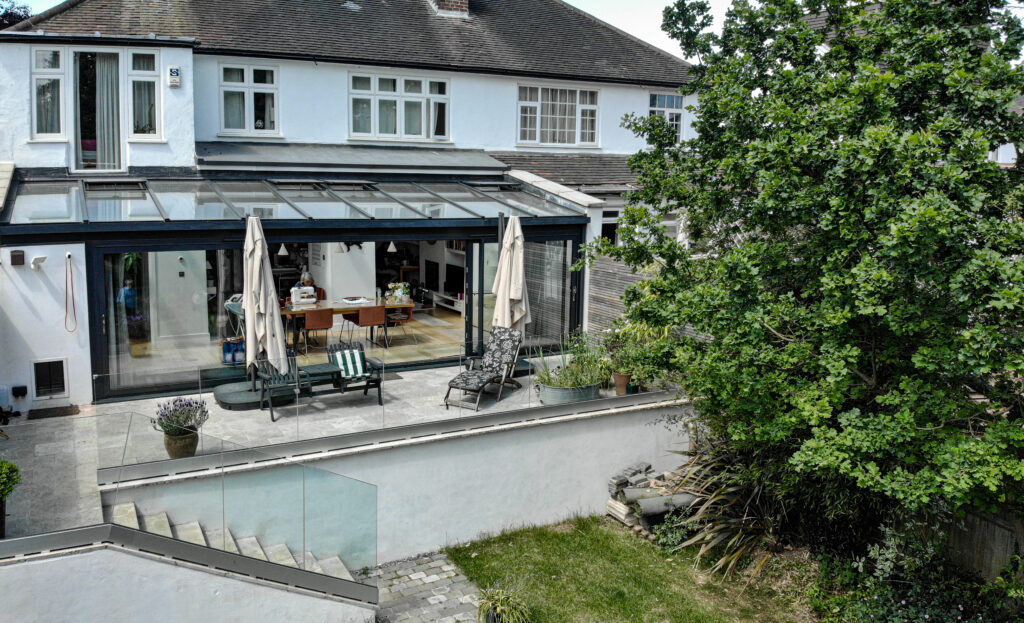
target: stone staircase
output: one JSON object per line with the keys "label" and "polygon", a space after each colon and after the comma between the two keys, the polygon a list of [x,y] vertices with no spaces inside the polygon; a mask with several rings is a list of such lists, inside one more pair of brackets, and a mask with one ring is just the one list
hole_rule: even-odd
{"label": "stone staircase", "polygon": [[256,536],[248,536],[236,539],[229,530],[220,528],[205,528],[196,521],[174,524],[165,512],[141,516],[133,503],[129,502],[104,508],[106,518],[109,522],[196,544],[279,564],[298,568],[351,581],[353,577],[338,555],[317,559],[312,552],[294,552],[283,543],[263,545]]}

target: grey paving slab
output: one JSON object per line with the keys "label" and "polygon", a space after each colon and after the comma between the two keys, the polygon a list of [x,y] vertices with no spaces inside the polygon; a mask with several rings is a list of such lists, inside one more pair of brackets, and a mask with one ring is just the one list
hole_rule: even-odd
{"label": "grey paving slab", "polygon": [[[366,575],[357,577],[359,581],[376,581],[380,594],[378,621],[384,623],[427,621],[434,623],[441,621],[475,621],[479,591],[444,554],[439,552],[409,560],[390,563],[379,567]],[[440,569],[446,577],[441,577]]]}

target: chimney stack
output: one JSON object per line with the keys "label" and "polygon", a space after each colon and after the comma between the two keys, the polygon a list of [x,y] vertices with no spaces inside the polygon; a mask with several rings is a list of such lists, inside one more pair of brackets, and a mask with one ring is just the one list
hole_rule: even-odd
{"label": "chimney stack", "polygon": [[454,17],[461,17],[465,18],[469,16],[469,0],[430,0],[439,15]]}

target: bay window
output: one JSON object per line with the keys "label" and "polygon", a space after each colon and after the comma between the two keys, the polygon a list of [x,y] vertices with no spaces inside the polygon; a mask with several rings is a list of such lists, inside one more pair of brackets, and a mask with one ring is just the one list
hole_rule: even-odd
{"label": "bay window", "polygon": [[220,65],[221,134],[258,136],[263,135],[280,135],[280,130],[277,120],[276,106],[278,93],[277,68],[273,67],[245,65]]}
{"label": "bay window", "polygon": [[519,86],[518,93],[519,121],[518,142],[546,145],[597,145],[598,91],[534,86]]}
{"label": "bay window", "polygon": [[38,138],[63,137],[62,110],[62,100],[64,73],[62,51],[58,49],[33,49],[32,83],[33,97],[33,135]]}
{"label": "bay window", "polygon": [[356,138],[445,140],[449,138],[449,98],[447,81],[410,77],[351,75],[350,87],[351,135]]}

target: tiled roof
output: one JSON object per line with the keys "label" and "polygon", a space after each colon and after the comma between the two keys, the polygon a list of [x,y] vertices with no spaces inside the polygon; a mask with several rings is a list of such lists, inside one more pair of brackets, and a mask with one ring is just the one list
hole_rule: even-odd
{"label": "tiled roof", "polygon": [[636,176],[629,167],[627,161],[630,155],[606,154],[546,153],[530,152],[487,152],[490,156],[508,165],[513,169],[524,170],[549,180],[568,186],[624,185],[635,182]]}
{"label": "tiled roof", "polygon": [[10,29],[15,32],[41,29],[48,33],[130,36],[195,37],[199,52],[310,59],[402,67],[416,67],[666,86],[684,83],[688,64],[559,0],[469,0],[469,19],[437,16],[428,0],[137,0],[70,0]]}

